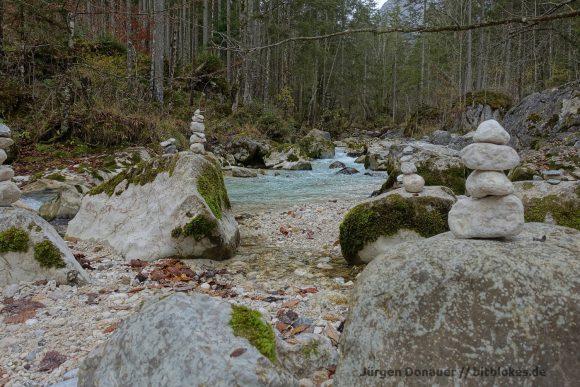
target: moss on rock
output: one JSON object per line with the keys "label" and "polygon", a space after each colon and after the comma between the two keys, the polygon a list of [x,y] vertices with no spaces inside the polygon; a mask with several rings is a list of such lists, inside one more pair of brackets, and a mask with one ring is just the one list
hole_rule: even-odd
{"label": "moss on rock", "polygon": [[232,329],[235,336],[246,338],[261,354],[274,363],[276,360],[276,352],[275,335],[271,327],[263,321],[260,313],[256,311],[243,306],[232,305],[232,315],[229,324]]}
{"label": "moss on rock", "polygon": [[57,173],[53,173],[44,177],[47,179],[62,182],[66,181],[66,177],[61,174]]}
{"label": "moss on rock", "polygon": [[563,198],[557,195],[551,195],[539,198],[530,198],[524,197],[523,202],[525,210],[525,218],[526,222],[543,222],[549,212],[557,225],[574,228],[580,231],[580,215],[579,196],[576,191],[576,200],[569,198]]}
{"label": "moss on rock", "polygon": [[[88,195],[97,195],[105,192],[109,197],[116,193],[118,194],[128,188],[130,184],[144,185],[153,182],[160,173],[167,172],[171,176],[175,169],[179,156],[175,155],[172,156],[165,156],[145,161],[141,161],[136,165],[124,171],[107,181],[90,190]],[[117,190],[117,187],[125,181],[125,187],[121,190]]]}
{"label": "moss on rock", "polygon": [[468,175],[468,170],[461,166],[450,167],[442,170],[437,169],[428,161],[417,166],[417,174],[421,175],[425,180],[425,185],[430,186],[444,186],[450,188],[457,195],[461,195],[465,193],[465,182]]}
{"label": "moss on rock", "polygon": [[198,215],[185,225],[184,226],[175,228],[172,232],[172,237],[177,238],[181,236],[189,237],[193,237],[194,239],[199,241],[205,237],[210,236],[212,232],[216,229],[217,225],[217,221],[213,220],[201,215]]}
{"label": "moss on rock", "polygon": [[533,180],[533,176],[538,174],[537,173],[536,171],[528,167],[522,166],[518,166],[510,171],[508,175],[508,177],[512,182],[521,181],[526,181]]}
{"label": "moss on rock", "polygon": [[[306,136],[299,141],[299,145],[302,151],[308,158],[317,159],[322,157],[326,153],[334,152],[335,146],[333,142],[312,136]],[[288,158],[289,162],[291,160]]]}
{"label": "moss on rock", "polygon": [[377,200],[361,204],[353,208],[346,216],[340,226],[340,242],[342,254],[348,262],[356,262],[358,253],[369,243],[376,241],[380,236],[392,236],[402,229],[412,230],[424,237],[430,237],[448,231],[447,217],[452,205],[452,201],[434,197],[413,197],[405,198],[397,194],[393,194]]}
{"label": "moss on rock", "polygon": [[479,90],[481,91],[470,92],[466,94],[465,99],[465,105],[469,105],[473,106],[478,105],[486,105],[490,106],[494,110],[498,110],[498,109],[507,111],[512,105],[512,101],[510,97],[504,94],[498,92],[486,90]]}
{"label": "moss on rock", "polygon": [[0,233],[0,253],[17,252],[24,252],[28,251],[30,239],[28,233],[24,230],[16,227],[12,227],[7,229]]}
{"label": "moss on rock", "polygon": [[35,245],[34,250],[34,257],[36,261],[38,261],[41,267],[50,268],[62,268],[67,267],[63,259],[61,253],[52,242],[48,240],[45,240]]}
{"label": "moss on rock", "polygon": [[209,161],[209,164],[205,166],[197,181],[197,189],[216,218],[221,220],[223,209],[230,209],[231,206],[221,170],[214,162]]}

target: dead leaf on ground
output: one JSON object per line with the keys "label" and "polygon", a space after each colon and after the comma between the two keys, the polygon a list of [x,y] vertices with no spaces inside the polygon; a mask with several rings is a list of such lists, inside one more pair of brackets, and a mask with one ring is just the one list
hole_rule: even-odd
{"label": "dead leaf on ground", "polygon": [[48,351],[42,360],[39,365],[39,371],[43,372],[47,371],[51,371],[57,368],[67,360],[67,357],[55,351]]}
{"label": "dead leaf on ground", "polygon": [[300,301],[298,300],[288,300],[281,306],[284,308],[292,308],[299,304]]}
{"label": "dead leaf on ground", "polygon": [[334,345],[337,345],[340,339],[340,333],[334,327],[331,323],[327,323],[324,332],[326,336],[330,338]]}
{"label": "dead leaf on ground", "polygon": [[143,268],[148,266],[149,264],[148,262],[140,260],[141,259],[132,259],[128,264],[132,269],[136,269],[140,270]]}
{"label": "dead leaf on ground", "polygon": [[304,324],[296,327],[291,331],[291,335],[296,335],[303,332],[309,328],[309,326]]}
{"label": "dead leaf on ground", "polygon": [[45,305],[41,303],[36,301],[32,301],[31,298],[26,298],[15,300],[11,298],[4,300],[5,307],[0,311],[0,313],[4,314],[8,314],[10,316],[5,317],[4,321],[9,324],[17,324],[22,323],[29,319],[33,318],[36,314],[36,310],[45,307]]}
{"label": "dead leaf on ground", "polygon": [[114,332],[118,327],[119,323],[114,323],[110,325],[103,330],[103,333],[108,334]]}
{"label": "dead leaf on ground", "polygon": [[248,350],[245,348],[236,348],[230,355],[230,357],[238,357],[240,356]]}

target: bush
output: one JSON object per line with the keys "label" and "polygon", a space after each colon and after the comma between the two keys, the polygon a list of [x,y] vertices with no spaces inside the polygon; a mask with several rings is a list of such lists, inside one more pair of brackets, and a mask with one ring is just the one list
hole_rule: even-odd
{"label": "bush", "polygon": [[258,119],[256,124],[258,129],[269,138],[275,141],[283,141],[292,133],[293,125],[290,120],[285,120],[278,112],[274,111],[268,111],[261,115]]}

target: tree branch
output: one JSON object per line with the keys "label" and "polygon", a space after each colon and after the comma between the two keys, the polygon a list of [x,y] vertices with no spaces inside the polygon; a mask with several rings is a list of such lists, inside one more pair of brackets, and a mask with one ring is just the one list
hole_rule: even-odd
{"label": "tree branch", "polygon": [[487,21],[479,23],[466,25],[427,26],[378,28],[373,27],[358,29],[352,29],[316,36],[304,36],[288,38],[275,43],[259,47],[245,48],[236,48],[214,47],[220,50],[226,51],[228,50],[239,51],[249,53],[279,46],[298,41],[313,41],[333,38],[341,36],[365,33],[370,33],[376,35],[391,33],[429,33],[452,32],[465,31],[491,27],[509,24],[521,24],[526,25],[534,23],[543,23],[563,19],[580,17],[580,10],[575,10],[569,12],[554,14],[543,15],[535,17],[518,17],[496,20]]}

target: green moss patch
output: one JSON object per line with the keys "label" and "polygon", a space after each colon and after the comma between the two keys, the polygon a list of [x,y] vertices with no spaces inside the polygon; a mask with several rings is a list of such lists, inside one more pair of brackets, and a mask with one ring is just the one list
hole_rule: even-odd
{"label": "green moss patch", "polygon": [[[127,189],[130,184],[144,185],[153,182],[160,173],[167,172],[171,176],[173,173],[179,157],[178,155],[168,157],[166,156],[145,161],[140,162],[136,165],[120,173],[106,182],[96,187],[89,191],[89,195],[97,195],[105,192],[108,196],[112,196],[116,191],[121,192]],[[126,183],[124,189],[120,191],[117,191],[118,186],[125,181]]]}
{"label": "green moss patch", "polygon": [[218,225],[216,221],[200,215],[198,215],[192,219],[189,223],[181,227],[175,228],[172,232],[172,237],[177,238],[181,236],[190,237],[194,237],[194,239],[199,240],[203,239],[205,237],[210,236],[212,232],[216,229]]}
{"label": "green moss patch", "polygon": [[427,161],[421,165],[417,165],[417,173],[425,179],[425,185],[430,186],[443,186],[451,188],[456,195],[461,195],[465,193],[465,182],[468,175],[468,170],[465,168],[460,166],[447,168],[443,170],[439,170],[434,167],[431,162]]}
{"label": "green moss patch", "polygon": [[518,166],[510,171],[508,175],[508,177],[512,182],[519,181],[526,181],[533,180],[533,176],[538,174],[537,173],[536,171],[530,168],[523,166]]}
{"label": "green moss patch", "polygon": [[66,177],[58,173],[54,173],[44,177],[47,179],[62,182],[66,181]]}
{"label": "green moss patch", "polygon": [[[306,136],[300,140],[298,144],[305,155],[310,158],[315,159],[321,158],[325,151],[334,151],[335,147],[334,143],[331,141],[325,140],[312,136]],[[291,160],[288,158],[289,162]]]}
{"label": "green moss patch", "polygon": [[216,218],[221,220],[223,208],[228,209],[232,207],[231,206],[225,185],[222,172],[217,165],[210,161],[204,168],[197,181],[197,187],[198,191],[205,201]]}
{"label": "green moss patch", "polygon": [[28,233],[20,228],[13,227],[7,229],[0,233],[0,253],[17,252],[24,252],[28,251],[29,244],[30,240]]}
{"label": "green moss patch", "polygon": [[258,351],[272,362],[276,362],[276,354],[275,335],[271,327],[263,321],[259,312],[243,306],[232,305],[232,315],[229,324],[232,329],[235,336],[246,338]]}
{"label": "green moss patch", "polygon": [[50,268],[62,268],[66,267],[66,265],[62,258],[61,253],[51,241],[46,240],[35,245],[34,250],[34,257],[39,263],[41,267]]}
{"label": "green moss patch", "polygon": [[313,356],[314,356],[318,355],[319,351],[319,342],[315,341],[313,341],[303,346],[302,351],[306,360],[308,360]]}
{"label": "green moss patch", "polygon": [[498,109],[507,111],[512,105],[512,102],[510,97],[504,94],[498,92],[486,90],[481,90],[479,91],[471,92],[466,94],[465,99],[465,104],[473,106],[478,105],[488,105],[494,110]]}
{"label": "green moss patch", "polygon": [[372,243],[382,236],[392,236],[401,229],[413,230],[423,237],[430,237],[448,231],[447,215],[453,203],[449,200],[431,197],[417,197],[405,198],[399,195],[390,195],[384,198],[371,202],[361,204],[352,209],[346,216],[340,226],[340,243],[343,256],[349,262],[356,262],[358,252],[362,250],[367,243]]}
{"label": "green moss patch", "polygon": [[525,222],[544,222],[546,215],[550,212],[557,225],[574,228],[580,231],[580,209],[578,196],[576,200],[569,198],[563,198],[556,195],[551,195],[540,198],[524,198],[523,202],[525,210]]}

